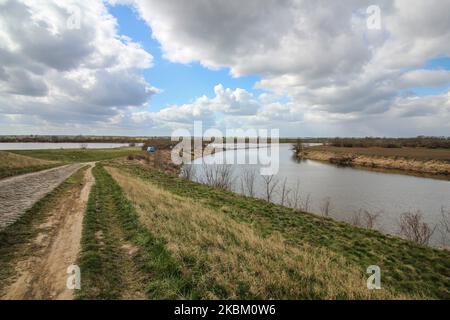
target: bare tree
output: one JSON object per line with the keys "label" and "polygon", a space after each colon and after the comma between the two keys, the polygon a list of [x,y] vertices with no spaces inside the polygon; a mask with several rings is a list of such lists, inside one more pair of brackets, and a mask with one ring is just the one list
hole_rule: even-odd
{"label": "bare tree", "polygon": [[325,199],[324,197],[321,207],[321,212],[323,216],[328,217],[331,210],[331,199],[330,197],[326,197]]}
{"label": "bare tree", "polygon": [[375,228],[376,222],[381,214],[381,212],[373,213],[370,212],[366,210],[364,211],[365,217],[365,224],[366,228],[372,229]]}
{"label": "bare tree", "polygon": [[309,192],[303,201],[302,206],[302,211],[306,212],[310,212],[311,195]]}
{"label": "bare tree", "polygon": [[231,190],[232,185],[233,181],[232,168],[230,165],[210,165],[204,164],[204,180],[205,184],[209,185],[209,186],[221,189]]}
{"label": "bare tree", "polygon": [[283,206],[288,202],[288,198],[291,191],[288,187],[287,189],[287,178],[285,178],[281,187],[281,195],[280,193],[281,199],[281,205],[283,205]]}
{"label": "bare tree", "polygon": [[364,226],[363,225],[362,221],[362,217],[361,210],[362,212],[361,208],[359,211],[354,213],[354,214],[351,218],[350,223],[355,226],[360,227]]}
{"label": "bare tree", "polygon": [[421,212],[418,211],[414,213],[408,212],[401,215],[399,223],[400,229],[399,233],[407,239],[423,245],[427,245],[436,228],[435,226],[433,229],[428,226],[428,224],[422,221],[423,217]]}
{"label": "bare tree", "polygon": [[279,182],[277,178],[273,175],[268,175],[266,176],[262,176],[265,186],[265,198],[269,203],[273,198],[273,196],[275,192]]}
{"label": "bare tree", "polygon": [[162,153],[159,151],[157,151],[154,155],[153,163],[155,167],[156,168],[161,169],[163,166],[163,162]]}
{"label": "bare tree", "polygon": [[447,209],[443,207],[441,207],[441,220],[439,224],[438,229],[441,235],[443,248],[448,249],[450,246],[450,209]]}
{"label": "bare tree", "polygon": [[241,185],[242,193],[251,197],[255,197],[255,185],[257,174],[256,170],[252,169],[250,169],[244,171],[241,177]]}
{"label": "bare tree", "polygon": [[359,211],[354,214],[350,221],[351,224],[355,226],[362,227],[370,229],[374,228],[377,220],[381,214],[381,212],[376,213],[372,213],[369,211],[360,209]]}
{"label": "bare tree", "polygon": [[296,143],[292,145],[292,151],[293,149],[296,154],[297,154],[303,151],[304,150],[304,146],[300,139],[299,139],[295,142]]}
{"label": "bare tree", "polygon": [[297,180],[295,188],[294,188],[291,190],[290,191],[288,197],[287,195],[287,200],[288,206],[297,210],[301,209],[301,199],[300,180]]}
{"label": "bare tree", "polygon": [[188,163],[190,164],[185,164],[182,166],[180,176],[188,180],[193,180],[196,174],[196,168],[194,164]]}

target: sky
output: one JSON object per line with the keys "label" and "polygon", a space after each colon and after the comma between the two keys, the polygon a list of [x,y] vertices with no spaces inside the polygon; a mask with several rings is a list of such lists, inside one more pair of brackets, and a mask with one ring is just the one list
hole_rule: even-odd
{"label": "sky", "polygon": [[203,121],[203,128],[232,129],[279,129],[282,136],[413,136],[423,135],[450,136],[450,0],[346,0],[342,1],[308,0],[190,0],[94,0],[90,1],[24,0],[0,0],[0,134],[170,135],[175,129],[192,128],[194,121]]}

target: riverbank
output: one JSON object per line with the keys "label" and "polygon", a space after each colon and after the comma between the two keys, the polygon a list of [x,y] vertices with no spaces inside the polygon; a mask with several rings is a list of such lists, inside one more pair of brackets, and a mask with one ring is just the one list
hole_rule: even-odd
{"label": "riverbank", "polygon": [[[343,278],[340,284],[346,293],[336,288],[332,289],[322,285],[326,282],[327,275],[340,274],[334,267],[343,268],[353,280],[364,275],[368,265],[379,265],[383,273],[383,293],[396,297],[449,298],[450,280],[449,252],[426,247],[369,229],[353,227],[349,224],[303,212],[190,181],[168,174],[134,161],[113,160],[105,163],[108,171],[120,186],[138,212],[142,223],[147,225],[163,243],[167,243],[167,250],[172,254],[180,269],[193,276],[195,285],[199,285],[195,295],[215,295],[220,298],[232,297],[241,298],[255,297],[256,292],[262,294],[258,298],[324,298],[335,289],[342,294],[341,298],[361,297],[362,292],[348,282],[349,278]],[[291,283],[311,283],[298,274],[292,274],[277,282],[278,291],[269,290],[271,277],[253,277],[250,272],[237,279],[229,278],[225,270],[234,270],[232,255],[241,254],[241,266],[237,272],[242,269],[263,272],[257,266],[264,262],[264,267],[273,274],[285,272],[288,262],[283,260],[281,252],[292,252],[300,254],[297,258],[315,256],[322,250],[325,257],[334,257],[339,263],[335,267],[326,263],[325,269],[311,261],[301,268],[319,284],[315,289],[297,292],[291,287]],[[274,246],[272,253],[264,257],[249,255],[249,251],[258,252],[257,248],[249,249],[254,245],[261,248]],[[239,239],[243,228],[246,235],[252,234],[252,239]],[[213,286],[223,288],[219,291],[201,291]],[[208,279],[210,285],[199,283],[200,279]],[[209,248],[207,254],[202,253],[205,247]],[[215,267],[225,267],[217,271]],[[222,261],[219,265],[213,261]]]}
{"label": "riverbank", "polygon": [[446,179],[450,180],[450,150],[446,149],[405,148],[382,148],[378,147],[360,148],[354,148],[323,146],[317,146],[304,149],[303,151],[298,152],[297,157],[300,159],[305,159],[328,162],[337,165],[367,168],[378,170],[392,170],[398,173],[416,175],[423,175]]}

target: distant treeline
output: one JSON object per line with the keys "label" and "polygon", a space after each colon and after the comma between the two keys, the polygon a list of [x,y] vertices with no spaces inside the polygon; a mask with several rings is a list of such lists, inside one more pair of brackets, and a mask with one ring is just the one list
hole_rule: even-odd
{"label": "distant treeline", "polygon": [[6,136],[0,136],[0,143],[40,142],[42,143],[46,142],[53,143],[142,143],[150,137],[138,137],[116,136],[93,136],[79,135],[75,136],[53,135],[8,135]]}
{"label": "distant treeline", "polygon": [[372,147],[395,148],[410,147],[414,148],[418,147],[434,149],[442,148],[445,149],[450,149],[450,137],[430,137],[420,136],[415,138],[379,138],[375,137],[357,138],[336,138],[330,139],[326,144],[336,147]]}
{"label": "distant treeline", "polygon": [[[390,148],[413,147],[420,147],[436,149],[441,148],[450,149],[450,137],[434,137],[420,136],[413,138],[386,138],[376,137],[354,138],[280,138],[279,143],[321,143],[337,147],[379,147]],[[151,137],[103,136],[95,136],[79,135],[75,136],[53,135],[6,135],[0,137],[0,143],[40,142],[63,143],[127,143],[131,144],[136,143],[144,143],[144,146],[154,146],[161,149],[170,148],[168,147],[173,146],[178,142],[172,142],[170,137]],[[247,137],[244,142],[250,142]],[[226,143],[226,137],[222,140]],[[267,142],[271,143],[270,137]]]}

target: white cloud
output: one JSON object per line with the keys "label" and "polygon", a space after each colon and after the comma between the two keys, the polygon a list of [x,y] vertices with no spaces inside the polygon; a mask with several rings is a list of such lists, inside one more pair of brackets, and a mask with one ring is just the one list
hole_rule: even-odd
{"label": "white cloud", "polygon": [[418,87],[437,87],[449,84],[450,82],[450,71],[446,70],[415,70],[403,74],[400,78],[400,86],[405,88]]}
{"label": "white cloud", "polygon": [[[421,70],[428,60],[442,56],[450,56],[450,37],[449,0],[433,0],[429,2],[405,0],[358,1],[274,0],[227,1],[215,0],[208,1],[158,0],[130,0],[153,31],[153,36],[160,42],[166,58],[174,62],[187,63],[197,61],[210,68],[228,67],[233,76],[259,74],[263,79],[255,86],[277,95],[287,95],[291,100],[291,104],[274,105],[271,113],[264,109],[259,111],[260,116],[264,114],[269,126],[269,115],[276,117],[282,114],[288,122],[292,114],[304,119],[318,119],[335,124],[349,120],[355,122],[364,118],[389,116],[398,103],[399,92],[412,88],[444,86],[450,84],[449,70]],[[381,30],[368,30],[366,24],[366,8],[374,3],[381,8]],[[435,119],[439,115],[428,109],[426,117]],[[447,126],[443,126],[441,134],[450,134]],[[409,134],[421,134],[416,128],[411,128]],[[351,134],[351,127],[346,134]]]}
{"label": "white cloud", "polygon": [[[2,64],[0,70],[0,113],[9,119],[7,125],[2,127],[2,134],[21,121],[25,126],[34,122],[39,131],[48,126],[63,127],[67,125],[75,127],[81,125],[91,129],[93,123],[107,125],[126,109],[143,107],[157,90],[145,81],[141,71],[152,66],[153,57],[138,44],[127,38],[118,35],[116,20],[110,15],[102,0],[84,2],[74,1],[38,0],[6,0],[0,2],[0,60]],[[80,29],[69,28],[67,22],[73,12],[73,5],[80,9]]]}
{"label": "white cloud", "polygon": [[[76,126],[81,123],[96,123],[105,130],[119,130],[147,128],[174,128],[191,124],[195,120],[202,120],[213,126],[231,125],[279,127],[284,135],[398,135],[433,134],[450,135],[448,93],[420,97],[405,93],[419,87],[444,88],[450,84],[450,70],[424,70],[427,60],[450,55],[450,18],[450,0],[380,0],[375,3],[370,0],[327,1],[323,0],[208,0],[109,0],[108,3],[133,5],[152,30],[153,37],[160,43],[165,59],[179,63],[198,62],[211,69],[228,68],[232,76],[259,75],[262,79],[254,86],[266,92],[257,97],[247,90],[215,86],[213,98],[202,96],[189,103],[171,106],[152,112],[142,109],[157,90],[142,78],[142,70],[152,66],[152,56],[130,39],[118,35],[116,21],[108,12],[102,0],[88,2],[45,0],[2,0],[0,4],[0,111],[10,125],[22,123],[38,125],[44,127],[63,122]],[[368,30],[366,23],[366,8],[374,4],[381,8],[381,30]],[[67,30],[67,18],[70,5],[78,5],[81,9],[81,30]]]}

